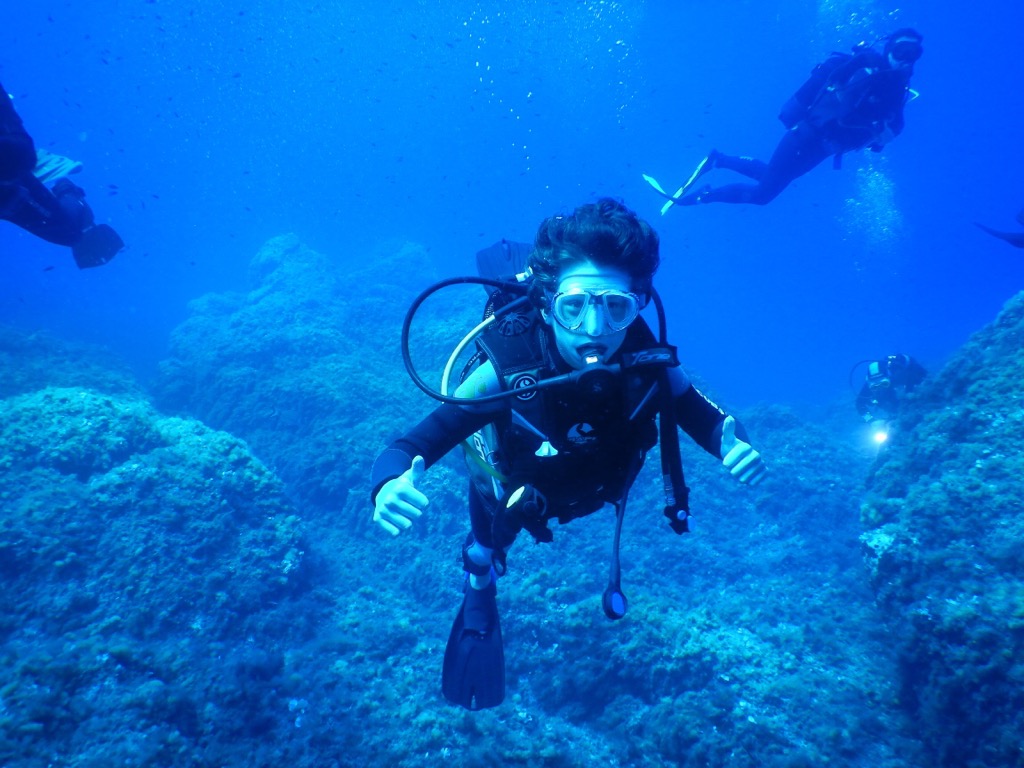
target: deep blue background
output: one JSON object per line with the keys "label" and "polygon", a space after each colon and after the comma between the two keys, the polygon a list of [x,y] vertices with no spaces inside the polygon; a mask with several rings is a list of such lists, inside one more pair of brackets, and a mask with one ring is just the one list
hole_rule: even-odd
{"label": "deep blue background", "polygon": [[[540,219],[606,193],[621,198],[653,222],[664,239],[660,286],[685,363],[733,404],[774,401],[808,406],[846,397],[846,372],[856,360],[902,349],[935,368],[1024,285],[1024,254],[974,228],[973,220],[1011,230],[1024,200],[1021,142],[1024,6],[1019,0],[996,0],[971,13],[958,4],[916,0],[898,6],[783,0],[474,3],[460,0],[229,3],[95,0],[11,5],[0,33],[0,78],[38,144],[86,163],[75,181],[86,188],[98,219],[115,225],[131,248],[102,269],[78,272],[67,252],[0,223],[0,322],[114,347],[146,374],[165,353],[169,331],[185,317],[187,301],[206,292],[245,288],[246,265],[265,238],[291,231],[345,267],[395,239],[422,243],[452,275],[472,271],[474,252],[501,237],[530,240]],[[823,164],[766,208],[717,205],[658,214],[660,201],[640,178],[646,171],[674,189],[710,147],[767,158],[781,134],[777,109],[824,54],[901,26],[915,26],[926,38],[914,83],[923,95],[907,108],[907,131],[881,155],[849,155],[840,173]]]}

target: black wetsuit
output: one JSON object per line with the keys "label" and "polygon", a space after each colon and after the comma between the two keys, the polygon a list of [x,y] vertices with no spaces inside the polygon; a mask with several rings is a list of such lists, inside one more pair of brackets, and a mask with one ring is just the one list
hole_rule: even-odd
{"label": "black wetsuit", "polygon": [[6,219],[37,236],[52,243],[65,246],[75,246],[82,238],[84,231],[93,224],[93,214],[84,200],[84,192],[66,180],[54,188],[59,194],[52,193],[32,174],[36,164],[36,150],[6,91],[0,83],[0,218]]}
{"label": "black wetsuit", "polygon": [[890,139],[902,132],[904,125],[903,109],[907,99],[911,68],[893,69],[884,55],[873,49],[867,49],[854,54],[835,54],[815,67],[811,76],[783,107],[779,117],[788,129],[776,148],[768,163],[750,158],[714,154],[714,167],[732,170],[755,180],[757,184],[735,184],[692,192],[679,202],[684,205],[714,202],[768,204],[794,180],[810,171],[828,157],[868,147],[880,152],[886,134]]}
{"label": "black wetsuit", "polygon": [[0,84],[0,184],[14,183],[33,170],[36,164],[36,150],[32,140],[25,130],[2,84]]}
{"label": "black wetsuit", "polygon": [[[620,373],[614,385],[598,397],[587,397],[569,386],[537,393],[534,400],[522,402],[515,398],[505,399],[496,411],[443,403],[409,432],[392,443],[376,460],[372,474],[374,499],[383,484],[408,470],[415,456],[422,455],[428,468],[461,442],[490,423],[496,427],[500,470],[511,480],[506,491],[527,483],[545,495],[548,506],[537,526],[524,526],[542,541],[547,519],[556,518],[563,522],[592,513],[608,502],[617,502],[632,483],[647,451],[657,443],[656,416],[658,397],[649,395],[658,378],[654,371]],[[673,401],[678,425],[701,447],[719,459],[722,423],[727,415],[687,381]],[[555,351],[548,327],[538,322],[531,345],[536,351],[536,370],[541,380],[570,370]],[[474,537],[485,546],[492,547],[491,522],[496,500],[471,482],[470,509]],[[634,322],[622,348],[611,362],[619,361],[624,353],[648,346],[652,338],[644,322]],[[544,440],[521,423],[522,417],[545,436],[558,455],[537,457],[537,449]],[[745,439],[741,426],[736,432]]]}
{"label": "black wetsuit", "polygon": [[883,387],[872,387],[870,380],[866,380],[859,391],[855,403],[857,411],[866,422],[878,419],[891,419],[898,413],[900,397],[899,391],[910,392],[921,383],[927,374],[925,368],[907,354],[896,354],[876,363],[881,371],[885,371],[885,380],[889,383]]}

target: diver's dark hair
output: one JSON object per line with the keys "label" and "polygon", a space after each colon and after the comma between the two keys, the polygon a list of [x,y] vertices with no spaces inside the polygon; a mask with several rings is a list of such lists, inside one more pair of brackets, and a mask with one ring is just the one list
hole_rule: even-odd
{"label": "diver's dark hair", "polygon": [[561,274],[567,267],[585,261],[622,270],[631,277],[633,290],[645,297],[650,297],[653,277],[660,263],[658,235],[649,224],[620,202],[610,198],[601,198],[596,202],[579,206],[568,216],[557,215],[549,217],[540,224],[528,263],[534,278],[529,295],[536,306],[545,306],[545,294],[555,290]]}

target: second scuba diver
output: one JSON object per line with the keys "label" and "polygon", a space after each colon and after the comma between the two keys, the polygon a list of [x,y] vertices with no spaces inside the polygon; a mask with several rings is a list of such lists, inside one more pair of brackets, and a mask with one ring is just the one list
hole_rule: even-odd
{"label": "second scuba diver", "polygon": [[[909,85],[915,63],[922,56],[922,36],[913,29],[903,28],[887,36],[882,51],[863,44],[854,48],[852,54],[834,53],[814,68],[810,77],[782,107],[779,118],[787,130],[767,163],[749,157],[731,156],[714,150],[700,162],[688,181],[671,196],[650,176],[643,176],[652,187],[668,200],[662,208],[662,215],[673,205],[691,205],[721,202],[764,205],[771,202],[794,180],[810,171],[831,155],[835,158],[835,166],[839,167],[842,154],[867,148],[879,153],[904,127],[904,106],[914,95]],[[755,181],[689,191],[699,179],[714,169],[731,170]]]}
{"label": "second scuba diver", "polygon": [[[466,578],[463,603],[452,628],[444,658],[441,690],[450,701],[472,710],[496,706],[504,699],[504,659],[496,596],[496,577],[505,573],[507,551],[523,528],[539,542],[551,541],[550,519],[565,523],[614,504],[617,517],[611,579],[602,604],[609,618],[622,618],[627,602],[619,586],[618,540],[627,495],[648,453],[660,440],[668,521],[678,534],[687,531],[688,503],[679,456],[678,427],[723,464],[739,482],[754,484],[763,478],[766,467],[740,424],[691,384],[666,340],[664,315],[652,281],[660,260],[657,232],[622,204],[607,198],[578,207],[571,215],[549,217],[541,223],[518,289],[506,285],[491,296],[489,322],[475,339],[483,363],[467,374],[453,397],[431,392],[443,404],[379,455],[372,470],[374,520],[394,536],[409,528],[430,503],[416,485],[425,470],[463,441],[471,441],[466,460],[470,470],[469,508],[471,531],[462,550]],[[660,338],[656,338],[639,313],[653,299],[658,309]],[[430,391],[413,372],[406,348],[406,362],[419,386]],[[403,331],[405,347],[415,303]]]}

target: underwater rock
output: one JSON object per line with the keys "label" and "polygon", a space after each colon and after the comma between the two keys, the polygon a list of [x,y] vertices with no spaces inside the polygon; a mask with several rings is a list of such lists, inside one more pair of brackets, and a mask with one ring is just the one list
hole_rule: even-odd
{"label": "underwater rock", "polygon": [[[234,702],[240,684],[231,659],[247,670],[253,658],[281,658],[280,648],[300,641],[303,621],[289,614],[289,603],[308,589],[302,526],[282,492],[281,482],[236,438],[190,420],[162,417],[146,402],[78,388],[49,388],[0,400],[0,573],[5,581],[0,606],[0,751],[4,765],[46,765],[56,754],[77,755],[84,764],[176,764],[185,744],[219,739],[241,715]],[[250,692],[279,687],[281,663],[261,663],[261,676],[246,675],[243,682]]]}
{"label": "underwater rock", "polygon": [[1011,766],[1020,762],[1020,734],[1024,732],[1024,453],[1021,449],[1024,410],[1024,293],[1011,300],[993,323],[972,337],[944,368],[910,398],[888,448],[881,456],[869,481],[870,493],[860,512],[865,529],[862,539],[877,599],[899,639],[903,674],[902,702],[920,724],[923,742],[932,749],[935,766]]}
{"label": "underwater rock", "polygon": [[[622,554],[632,613],[621,623],[606,623],[599,608],[611,528],[607,519],[578,520],[549,547],[516,546],[499,596],[509,646],[510,694],[505,708],[468,717],[441,701],[436,689],[444,638],[459,598],[459,551],[465,527],[465,476],[442,465],[430,470],[432,513],[397,546],[374,530],[354,537],[354,519],[370,527],[364,477],[380,444],[434,404],[411,387],[399,360],[397,332],[409,300],[432,278],[421,250],[405,246],[346,271],[287,236],[270,241],[253,262],[249,293],[203,296],[178,332],[160,384],[164,399],[242,435],[284,475],[300,500],[344,505],[333,518],[323,517],[312,547],[303,535],[318,513],[303,505],[301,526],[279,480],[240,440],[188,419],[162,417],[137,396],[100,386],[111,374],[100,365],[79,368],[98,383],[72,389],[77,363],[57,344],[7,343],[21,383],[0,405],[0,571],[6,581],[0,620],[0,763],[16,768],[72,761],[79,765],[321,765],[323,754],[344,754],[349,764],[433,765],[448,758],[485,766],[495,761],[573,765],[609,764],[809,765],[894,766],[915,747],[899,741],[874,614],[856,559],[856,499],[864,466],[840,437],[808,425],[795,412],[767,406],[743,415],[772,472],[758,489],[737,488],[714,460],[683,442],[698,530],[686,538],[672,535],[661,517],[657,458],[652,456],[630,503]],[[472,327],[483,293],[465,307],[424,321],[416,352],[441,361],[451,348],[449,327]],[[333,559],[309,586],[310,549]],[[1013,562],[1014,540],[1007,537],[1000,558]],[[501,728],[500,746],[479,737]]]}
{"label": "underwater rock", "polygon": [[[424,250],[404,244],[346,269],[288,236],[269,241],[252,262],[248,293],[205,297],[191,304],[189,319],[175,331],[159,384],[162,405],[240,435],[283,479],[317,538],[311,547],[328,565],[317,593],[334,608],[306,667],[284,656],[320,695],[295,696],[288,706],[314,742],[340,741],[351,764],[433,765],[450,757],[464,765],[507,763],[566,765],[620,764],[799,765],[903,766],[916,747],[901,735],[901,716],[891,705],[893,667],[859,555],[857,508],[868,461],[843,435],[809,425],[797,412],[767,405],[742,416],[771,468],[767,480],[754,490],[737,485],[716,459],[683,440],[696,532],[683,538],[672,534],[661,512],[664,500],[657,456],[652,454],[631,496],[621,557],[632,610],[623,622],[607,623],[600,608],[614,516],[602,512],[557,528],[553,545],[532,546],[525,535],[509,555],[509,575],[501,580],[498,599],[506,638],[509,690],[505,707],[471,716],[444,704],[437,691],[443,643],[462,595],[461,549],[467,528],[466,477],[458,452],[432,467],[421,486],[431,500],[431,510],[401,539],[390,539],[372,524],[367,477],[379,448],[435,406],[411,384],[402,366],[398,333],[410,302],[434,277]],[[411,351],[424,378],[433,383],[456,343],[478,322],[486,298],[477,285],[444,294],[418,314]],[[260,684],[282,669],[278,655],[260,652],[239,658],[234,678]],[[265,743],[264,698],[240,696],[235,705],[252,714],[239,743]],[[500,745],[478,735],[501,728]],[[395,721],[414,724],[396,734]]]}
{"label": "underwater rock", "polygon": [[110,352],[101,348],[61,340],[42,332],[29,333],[10,327],[0,325],[0,398],[35,391],[47,386],[91,388],[111,394],[141,396],[141,390],[127,366]]}
{"label": "underwater rock", "polygon": [[[417,245],[401,244],[344,267],[301,243],[293,234],[269,239],[249,266],[250,290],[244,294],[209,295],[190,303],[190,316],[172,335],[170,357],[162,363],[156,390],[161,408],[190,414],[215,427],[239,435],[286,481],[290,493],[305,503],[333,511],[344,506],[349,493],[358,488],[360,511],[365,511],[368,469],[383,440],[409,421],[411,410],[425,414],[434,404],[413,389],[402,367],[399,336],[403,315],[416,294],[434,279],[431,259]],[[417,354],[443,363],[455,342],[444,345],[429,333],[417,338]],[[475,324],[484,302],[480,291],[472,305],[448,310],[448,318],[457,320],[464,311],[467,330]]]}

